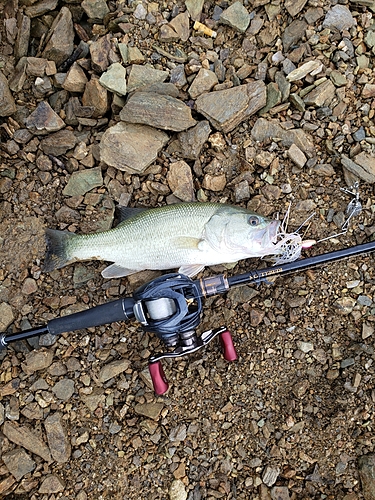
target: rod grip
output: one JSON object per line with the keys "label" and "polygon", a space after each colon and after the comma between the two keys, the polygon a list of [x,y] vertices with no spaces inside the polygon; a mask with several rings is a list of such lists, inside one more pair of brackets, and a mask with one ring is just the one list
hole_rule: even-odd
{"label": "rod grip", "polygon": [[94,307],[80,312],[54,319],[48,322],[48,331],[53,335],[57,335],[63,333],[102,325],[114,322],[128,320],[134,317],[133,309],[134,301],[132,298],[123,298]]}

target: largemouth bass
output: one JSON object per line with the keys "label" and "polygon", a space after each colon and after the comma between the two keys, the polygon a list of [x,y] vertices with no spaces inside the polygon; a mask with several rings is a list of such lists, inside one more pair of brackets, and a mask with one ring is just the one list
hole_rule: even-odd
{"label": "largemouth bass", "polygon": [[280,221],[269,219],[243,208],[217,203],[182,203],[151,209],[126,209],[126,218],[116,227],[107,231],[91,234],[79,234],[47,229],[47,252],[43,270],[48,271],[62,267],[72,262],[93,259],[114,262],[101,273],[106,278],[118,278],[146,269],[159,270],[179,268],[179,272],[192,277],[206,266],[228,263],[234,263],[242,259],[281,254],[282,250],[277,240]]}

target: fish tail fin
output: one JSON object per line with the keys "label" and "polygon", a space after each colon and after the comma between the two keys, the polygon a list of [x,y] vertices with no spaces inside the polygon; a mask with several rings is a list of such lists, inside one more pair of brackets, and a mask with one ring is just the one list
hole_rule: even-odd
{"label": "fish tail fin", "polygon": [[47,246],[43,269],[44,272],[49,272],[61,268],[70,263],[73,259],[69,256],[68,249],[68,243],[71,239],[76,237],[75,233],[71,233],[64,231],[46,229],[46,242]]}

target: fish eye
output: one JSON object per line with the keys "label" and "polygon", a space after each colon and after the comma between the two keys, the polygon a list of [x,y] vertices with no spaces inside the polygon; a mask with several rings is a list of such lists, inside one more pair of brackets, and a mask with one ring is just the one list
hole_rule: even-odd
{"label": "fish eye", "polygon": [[248,220],[248,224],[252,226],[257,226],[259,223],[260,222],[259,217],[255,216],[250,216]]}

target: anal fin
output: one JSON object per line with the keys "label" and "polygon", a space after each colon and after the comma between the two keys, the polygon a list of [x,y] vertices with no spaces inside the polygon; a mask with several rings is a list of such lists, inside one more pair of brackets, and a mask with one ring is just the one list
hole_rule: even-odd
{"label": "anal fin", "polygon": [[204,269],[205,265],[197,264],[192,264],[190,265],[185,265],[180,267],[178,271],[180,273],[185,275],[189,277],[192,277],[199,273],[200,271]]}
{"label": "anal fin", "polygon": [[117,264],[112,264],[104,269],[101,274],[105,278],[118,278],[127,276],[135,273],[139,271],[139,270],[125,268]]}

